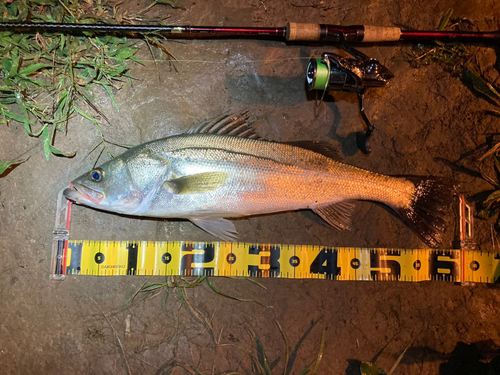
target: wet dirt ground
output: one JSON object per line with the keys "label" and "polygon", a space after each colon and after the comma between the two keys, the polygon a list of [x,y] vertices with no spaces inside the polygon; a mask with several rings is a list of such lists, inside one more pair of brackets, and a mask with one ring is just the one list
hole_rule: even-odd
{"label": "wet dirt ground", "polygon": [[[298,374],[317,357],[324,323],[325,343],[319,374],[359,374],[359,361],[375,361],[387,372],[409,344],[409,348],[394,374],[456,374],[487,373],[484,364],[500,353],[500,292],[496,285],[462,285],[446,282],[408,283],[262,279],[265,290],[245,280],[211,278],[220,290],[230,295],[261,302],[239,302],[214,293],[206,284],[187,290],[187,304],[165,294],[125,304],[144,283],[162,278],[70,276],[60,282],[49,280],[52,236],[58,192],[74,178],[92,167],[92,158],[84,158],[100,139],[91,122],[76,117],[70,124],[68,135],[57,138],[56,146],[78,152],[73,159],[52,157],[47,164],[39,139],[28,138],[20,124],[0,127],[0,161],[19,156],[31,158],[0,179],[0,373],[5,374],[164,374],[177,364],[173,373],[214,374],[229,371],[258,373],[251,359],[258,356],[250,330],[259,335],[274,373],[283,373],[287,356],[285,343],[276,322],[282,326],[290,352],[287,374]],[[178,60],[174,69],[169,62],[154,63],[147,47],[137,39],[143,65],[131,64],[132,88],[125,83],[116,95],[119,113],[104,92],[96,91],[100,109],[111,121],[102,128],[107,137],[116,142],[134,144],[186,131],[196,122],[228,112],[247,111],[260,136],[279,141],[322,140],[339,149],[342,161],[388,175],[430,175],[448,178],[468,197],[492,187],[469,170],[479,171],[478,157],[486,150],[487,135],[498,132],[498,118],[483,114],[494,106],[470,90],[435,63],[416,70],[400,59],[411,46],[372,46],[359,48],[366,54],[376,57],[396,75],[387,87],[367,92],[365,108],[376,129],[371,140],[373,152],[367,157],[356,150],[353,134],[363,129],[355,96],[335,92],[315,108],[315,96],[305,90],[305,68],[310,57],[337,50],[334,46],[289,44],[277,41],[235,40],[169,41],[165,46]],[[185,2],[185,10],[157,6],[151,15],[171,16],[166,22],[174,24],[241,26],[283,26],[289,21],[340,24],[369,24],[433,30],[448,8],[454,7],[454,18],[467,17],[482,30],[499,29],[500,5],[494,1],[361,1],[336,1],[218,0]],[[356,205],[351,232],[337,232],[310,212],[283,213],[234,221],[242,242],[410,248],[426,247],[393,213],[378,205],[362,201]],[[188,222],[134,219],[74,206],[71,239],[126,240],[214,241],[213,237]],[[495,48],[480,47],[477,54],[483,75],[494,83],[499,78]],[[492,236],[493,221],[476,221],[476,241],[480,251],[498,251]],[[455,237],[453,210],[443,248],[450,248]],[[142,9],[144,2],[125,2],[122,8]]]}

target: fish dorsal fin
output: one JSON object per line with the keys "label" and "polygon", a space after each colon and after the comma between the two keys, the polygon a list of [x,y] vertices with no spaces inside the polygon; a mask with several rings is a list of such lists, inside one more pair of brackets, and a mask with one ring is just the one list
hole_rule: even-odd
{"label": "fish dorsal fin", "polygon": [[315,152],[332,159],[337,160],[340,158],[337,150],[333,146],[326,142],[320,141],[293,141],[289,142],[285,142],[285,144],[309,150]]}
{"label": "fish dorsal fin", "polygon": [[222,218],[200,217],[191,217],[190,220],[196,225],[207,232],[223,240],[228,242],[237,240],[237,232],[234,225],[231,221]]}
{"label": "fish dorsal fin", "polygon": [[238,115],[224,115],[219,117],[212,121],[204,121],[197,127],[189,131],[190,134],[211,134],[228,135],[245,138],[254,139],[262,139],[248,123],[248,110]]}
{"label": "fish dorsal fin", "polygon": [[205,192],[215,190],[224,185],[227,181],[229,177],[229,174],[225,172],[205,172],[197,174],[185,176],[170,180],[164,182],[163,187],[172,193],[177,194],[196,194]]}
{"label": "fish dorsal fin", "polygon": [[317,214],[324,220],[333,227],[338,230],[345,230],[350,228],[351,220],[351,216],[355,206],[352,201],[342,201],[327,206],[317,207],[312,210]]}

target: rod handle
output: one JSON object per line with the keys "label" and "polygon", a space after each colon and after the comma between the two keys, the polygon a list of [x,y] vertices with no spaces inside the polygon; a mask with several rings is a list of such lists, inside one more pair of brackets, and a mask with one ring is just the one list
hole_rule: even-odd
{"label": "rod handle", "polygon": [[363,43],[378,42],[386,42],[399,41],[401,37],[401,29],[397,27],[388,27],[372,26],[364,25],[364,36],[362,41]]}
{"label": "rod handle", "polygon": [[334,38],[338,38],[338,33],[343,33],[349,42],[348,34],[352,34],[353,42],[361,42],[365,43],[378,42],[391,42],[400,40],[402,33],[400,28],[396,27],[365,26],[338,26],[307,23],[297,23],[289,22],[286,27],[285,36],[287,41],[318,41],[331,39],[330,34],[334,35]]}
{"label": "rod handle", "polygon": [[285,36],[287,41],[319,41],[321,36],[320,25],[311,23],[299,23],[289,22],[286,27],[286,32]]}

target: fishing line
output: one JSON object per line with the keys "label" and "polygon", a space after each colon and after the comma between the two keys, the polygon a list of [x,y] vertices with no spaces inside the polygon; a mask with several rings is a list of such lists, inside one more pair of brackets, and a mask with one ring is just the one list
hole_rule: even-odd
{"label": "fishing line", "polygon": [[[206,63],[215,64],[227,64],[227,60],[214,61],[212,60],[192,60],[188,59],[182,60],[178,59],[160,60],[145,60],[141,59],[140,61],[145,62],[167,62],[171,63],[180,62]],[[296,60],[310,60],[310,57],[293,57],[289,58],[272,59],[252,60],[247,60],[239,65],[246,65],[250,63],[269,62],[291,61]]]}

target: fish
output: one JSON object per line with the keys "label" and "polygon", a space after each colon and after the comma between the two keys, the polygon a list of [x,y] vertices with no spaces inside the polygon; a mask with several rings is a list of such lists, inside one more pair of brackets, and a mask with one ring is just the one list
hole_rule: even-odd
{"label": "fish", "polygon": [[143,143],[130,149],[75,179],[63,194],[70,201],[101,210],[129,215],[160,218],[179,218],[189,220],[202,229],[224,241],[237,241],[237,231],[230,219],[281,212],[311,209],[334,228],[340,230],[349,229],[355,202],[359,200],[382,203],[394,210],[425,244],[433,248],[439,246],[446,226],[445,215],[452,196],[450,186],[441,179],[430,177],[395,177],[381,174],[343,163],[332,146],[325,142],[305,141],[282,143],[260,138],[248,123],[248,114],[224,115],[211,122],[202,122],[200,126],[185,133]]}

